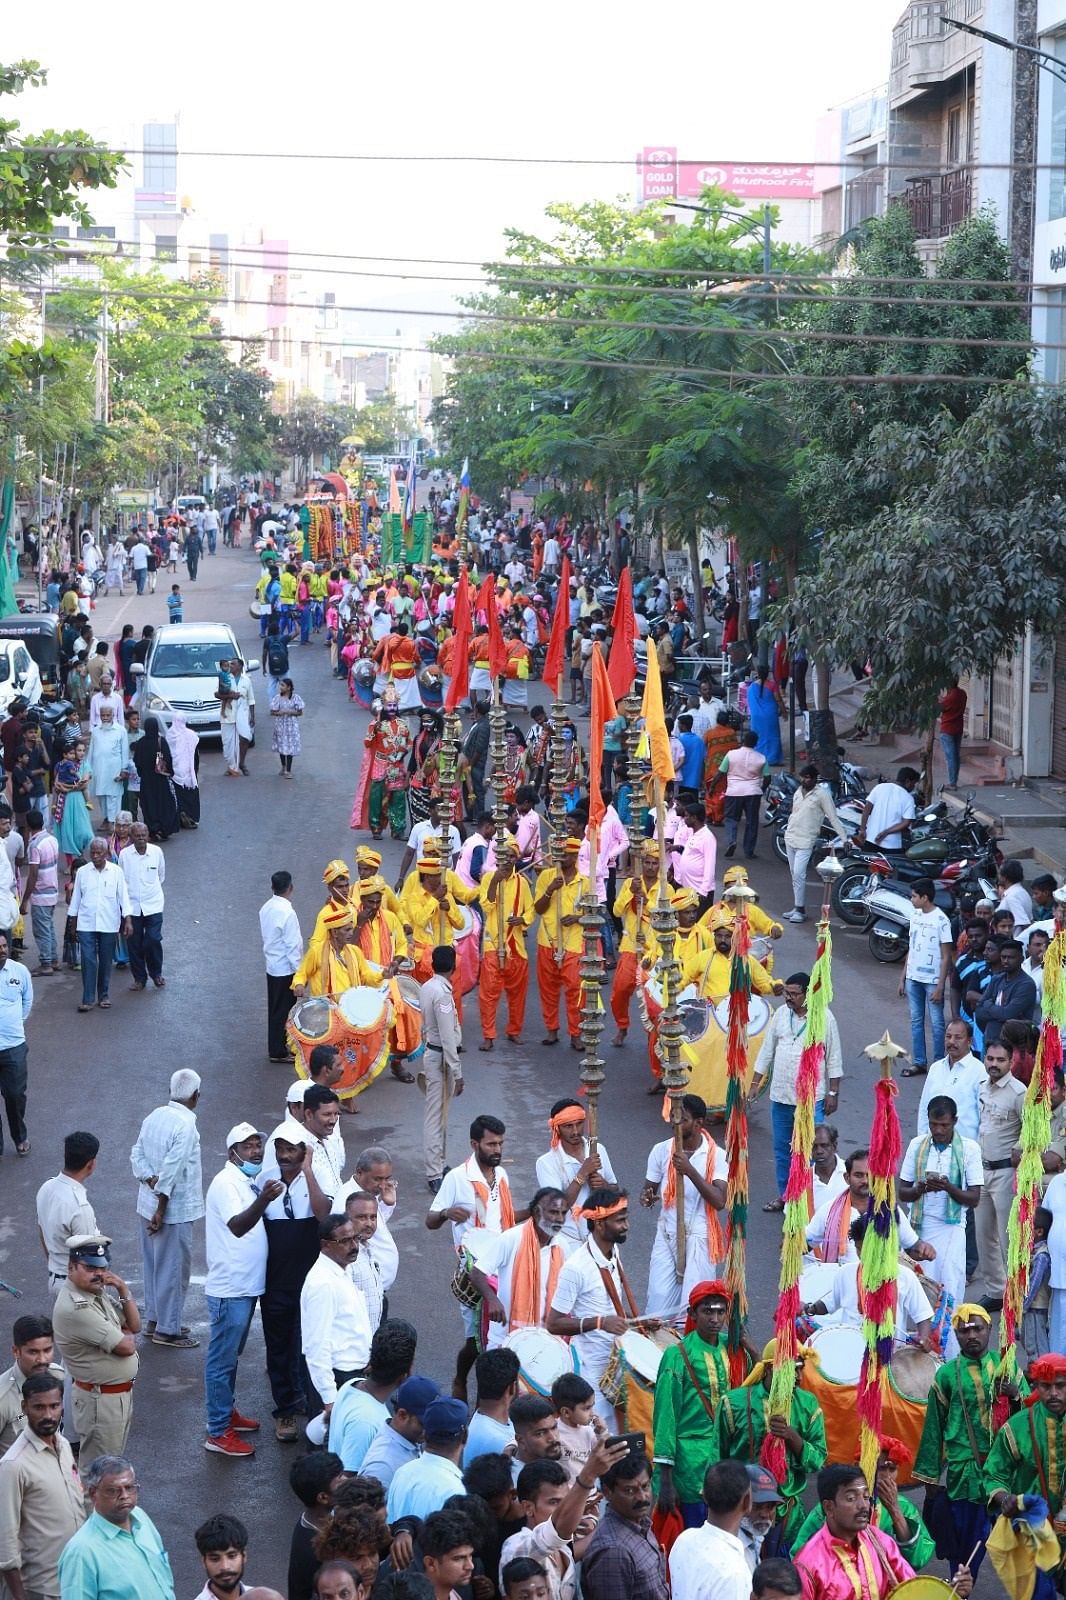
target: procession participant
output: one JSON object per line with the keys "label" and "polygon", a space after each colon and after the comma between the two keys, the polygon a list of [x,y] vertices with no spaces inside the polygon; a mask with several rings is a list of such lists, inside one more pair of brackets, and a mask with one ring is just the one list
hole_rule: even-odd
{"label": "procession participant", "polygon": [[888,1600],[896,1585],[916,1576],[891,1536],[870,1527],[870,1495],[862,1469],[855,1465],[831,1464],[818,1473],[818,1498],[825,1515],[825,1524],[793,1558],[802,1579],[804,1600],[852,1600],[859,1594],[866,1600]]}
{"label": "procession participant", "polygon": [[[911,1457],[905,1443],[886,1434],[881,1438],[876,1468],[872,1506],[876,1505],[876,1526],[895,1540],[904,1558],[918,1571],[931,1560],[935,1550],[934,1542],[915,1504],[899,1492],[898,1480],[901,1470],[906,1478],[910,1477]],[[822,1504],[816,1503],[795,1535],[794,1548],[800,1550],[826,1522]]]}
{"label": "procession participant", "polygon": [[320,915],[327,934],[326,940],[317,948],[312,939],[292,982],[293,993],[300,999],[307,994],[335,999],[349,988],[356,986],[378,988],[382,986],[382,976],[366,958],[354,940],[356,921],[350,903],[327,910]]}
{"label": "procession participant", "polygon": [[28,1378],[43,1372],[49,1373],[62,1383],[65,1375],[62,1367],[54,1361],[55,1348],[51,1321],[45,1316],[25,1315],[16,1319],[12,1329],[12,1353],[15,1362],[0,1376],[0,1457],[6,1452],[17,1437],[24,1424],[22,1400],[23,1385]]}
{"label": "procession participant", "polygon": [[581,990],[579,964],[583,941],[580,919],[580,902],[588,891],[587,880],[578,873],[577,860],[581,845],[577,838],[569,838],[563,843],[562,867],[549,866],[538,875],[534,895],[534,910],[540,918],[537,934],[537,979],[542,1011],[547,1032],[541,1044],[552,1047],[558,1043],[560,996],[565,1000],[567,1024],[572,1049],[581,1050],[580,1029]]}
{"label": "procession participant", "polygon": [[[467,1248],[467,1232],[482,1229],[498,1233],[514,1227],[527,1213],[515,1213],[506,1171],[502,1168],[505,1125],[493,1116],[481,1114],[471,1122],[469,1132],[471,1154],[466,1162],[445,1172],[426,1218],[426,1228],[436,1232],[447,1221],[451,1221],[454,1250],[461,1256]],[[468,1375],[477,1353],[475,1340],[476,1311],[465,1304],[461,1308],[466,1341],[459,1351],[452,1393],[461,1399],[465,1395]]]}
{"label": "procession participant", "polygon": [[[684,1094],[681,1104],[682,1153],[677,1155],[672,1136],[656,1144],[650,1152],[640,1202],[646,1208],[662,1201],[650,1261],[646,1308],[649,1315],[663,1314],[679,1321],[677,1306],[696,1282],[720,1276],[725,1250],[718,1214],[725,1206],[728,1168],[724,1151],[720,1150],[705,1128],[706,1104],[698,1095]],[[677,1194],[679,1173],[683,1182],[686,1254],[684,1280],[679,1285],[675,1268],[677,1253]]]}
{"label": "procession participant", "polygon": [[541,818],[535,808],[536,790],[531,784],[519,786],[515,795],[515,808],[518,818],[515,836],[519,868],[524,871],[542,865],[543,858]]}
{"label": "procession participant", "polygon": [[670,858],[672,879],[678,887],[692,889],[699,896],[701,912],[708,910],[715,899],[716,841],[708,825],[703,802],[694,800],[681,807],[689,825],[687,835],[680,849],[672,852]]}
{"label": "procession participant", "polygon": [[[709,957],[703,953],[688,958],[682,969],[682,985],[697,984],[700,995],[716,1002],[729,994],[732,960],[731,951],[733,931],[729,918],[722,911],[712,910],[704,917],[704,925],[713,933],[714,949]],[[784,994],[785,985],[778,980],[773,980],[761,964],[747,955],[745,959],[750,978],[751,991],[756,994]]]}
{"label": "procession participant", "polygon": [[613,1428],[615,1424],[614,1410],[598,1386],[612,1354],[615,1342],[639,1313],[617,1251],[629,1236],[628,1191],[612,1185],[591,1189],[580,1215],[590,1230],[581,1248],[571,1254],[564,1263],[547,1315],[548,1332],[570,1339],[579,1359],[581,1373],[596,1391],[596,1412]]}
{"label": "procession participant", "polygon": [[[414,976],[423,984],[432,974],[432,951],[439,946],[454,946],[456,932],[465,926],[460,906],[477,901],[478,891],[467,888],[453,872],[443,868],[440,856],[426,855],[418,860],[417,869],[406,881],[401,897],[401,918],[405,926],[410,928],[410,952],[415,958]],[[453,996],[460,1026],[462,1022],[462,1004],[461,985],[456,984]]]}
{"label": "procession participant", "polygon": [[[783,936],[783,924],[770,917],[755,900],[747,900],[745,904],[750,934],[776,940]],[[731,928],[736,918],[736,906],[724,896],[733,884],[749,886],[749,873],[742,864],[734,864],[723,874],[723,897],[710,908],[721,910],[727,918]],[[772,953],[767,958],[766,969],[772,972],[773,962]]]}
{"label": "procession participant", "polygon": [[448,1116],[451,1099],[462,1094],[464,1085],[460,1055],[462,1037],[454,991],[456,956],[454,946],[440,945],[431,950],[432,976],[422,987],[424,1050],[418,1073],[418,1085],[425,1098],[423,1125],[423,1152],[429,1190],[436,1195],[447,1171],[446,1154]]}
{"label": "procession participant", "polygon": [[709,1279],[695,1285],[688,1296],[688,1313],[683,1340],[665,1350],[656,1377],[653,1414],[654,1462],[657,1472],[656,1500],[659,1513],[665,1516],[680,1507],[686,1527],[699,1526],[703,1519],[702,1486],[719,1399],[730,1389],[729,1361],[724,1334],[732,1295],[724,1282]]}
{"label": "procession participant", "polygon": [[[83,1470],[98,1456],[117,1453],[126,1446],[132,1414],[132,1392],[139,1365],[136,1336],[141,1328],[139,1309],[125,1282],[110,1270],[110,1239],[100,1233],[70,1236],[68,1277],[59,1290],[53,1311],[55,1340],[73,1383],[73,1417],[80,1443],[80,1465]],[[116,1289],[117,1299],[105,1293],[108,1287]]]}
{"label": "procession participant", "polygon": [[[1064,1541],[1063,1518],[1064,1485],[1062,1465],[1066,1455],[1066,1355],[1050,1353],[1030,1362],[1027,1374],[1036,1394],[1028,1397],[1024,1407],[1006,1420],[994,1436],[984,1466],[984,1487],[990,1514],[1013,1517],[1021,1507],[1021,1496],[1038,1496],[1046,1503],[1048,1517],[1063,1549]],[[1038,1568],[1031,1600],[1050,1600],[1058,1592],[1051,1573],[1045,1573]]]}
{"label": "procession participant", "polygon": [[[929,1134],[915,1136],[905,1152],[899,1176],[898,1192],[901,1200],[910,1203],[910,1222],[921,1240],[932,1245],[937,1254],[931,1272],[956,1305],[964,1300],[966,1279],[966,1212],[975,1208],[979,1202],[983,1170],[980,1147],[974,1140],[963,1138],[957,1130],[957,1103],[947,1095],[936,1095],[928,1104]],[[944,1353],[956,1355],[953,1337]]]}
{"label": "procession participant", "polygon": [[[368,880],[379,876],[382,863],[381,853],[366,845],[359,845],[355,852],[355,860],[357,875],[354,890],[361,894],[362,885]],[[381,892],[383,907],[396,916],[400,915],[399,897],[387,883]]]}
{"label": "procession participant", "polygon": [[[777,1197],[762,1208],[768,1212],[782,1212],[791,1161],[792,1137],[796,1104],[796,1084],[807,1025],[809,973],[798,972],[791,975],[783,985],[785,1004],[774,1013],[757,1057],[749,1093],[754,1100],[761,1092],[768,1077],[770,1082],[771,1121]],[[827,1009],[825,1043],[815,1097],[814,1115],[816,1124],[826,1115],[836,1113],[843,1069],[839,1033],[835,1017]]]}
{"label": "procession participant", "polygon": [[551,1131],[551,1149],[536,1160],[536,1181],[540,1187],[554,1186],[562,1190],[567,1208],[566,1219],[556,1239],[565,1256],[572,1254],[584,1241],[585,1235],[578,1221],[580,1210],[586,1203],[590,1189],[617,1184],[608,1152],[599,1140],[593,1153],[587,1135],[586,1105],[575,1099],[567,1098],[555,1102],[550,1109],[548,1125]]}
{"label": "procession participant", "polygon": [[811,1162],[811,1190],[809,1202],[812,1215],[825,1205],[829,1204],[848,1188],[845,1162],[838,1154],[838,1131],[834,1125],[823,1122],[815,1128]]}
{"label": "procession participant", "polygon": [[[670,902],[676,913],[678,925],[674,947],[675,958],[683,971],[686,963],[697,961],[701,956],[705,962],[714,949],[714,936],[708,928],[706,918],[701,917],[699,896],[693,890],[681,888],[670,892]],[[645,966],[650,968],[661,959],[662,949],[654,929],[649,929],[646,939]]]}
{"label": "procession participant", "polygon": [[[780,1486],[786,1509],[782,1517],[787,1536],[794,1534],[805,1516],[802,1499],[809,1475],[825,1461],[827,1453],[826,1430],[817,1398],[796,1384],[788,1418],[770,1415],[768,1396],[777,1341],[771,1340],[742,1386],[729,1390],[721,1396],[709,1444],[707,1465],[724,1458],[756,1463],[767,1430],[785,1443],[786,1473]],[[808,1352],[801,1346],[797,1356],[798,1372]]]}
{"label": "procession participant", "polygon": [[414,1075],[404,1067],[403,1060],[417,1049],[421,1031],[421,1016],[407,1002],[400,988],[394,981],[397,972],[408,957],[408,943],[401,920],[384,908],[383,896],[386,886],[384,878],[377,876],[361,881],[355,924],[356,941],[364,957],[380,974],[388,987],[392,1004],[392,1019],[389,1032],[391,1050],[390,1069],[397,1081],[414,1083]]}
{"label": "procession participant", "polygon": [[923,1428],[912,1477],[926,1485],[925,1521],[936,1541],[936,1553],[948,1562],[952,1576],[978,1543],[982,1546],[970,1565],[975,1578],[984,1558],[984,1545],[991,1527],[986,1498],[984,1470],[994,1434],[993,1407],[999,1396],[1006,1396],[1013,1413],[1029,1390],[1024,1378],[1016,1386],[997,1379],[998,1357],[988,1351],[992,1318],[979,1304],[961,1303],[951,1318],[960,1353],[938,1366],[927,1399]]}
{"label": "procession participant", "polygon": [[308,942],[308,953],[313,947],[320,950],[326,940],[327,931],[325,919],[332,911],[350,905],[358,897],[353,892],[348,865],[340,858],[334,858],[325,867],[322,875],[328,897],[326,903],[317,914],[315,924]]}
{"label": "procession participant", "polygon": [[427,799],[427,813],[424,819],[415,822],[408,837],[396,879],[396,890],[400,891],[410,871],[419,856],[429,853],[428,841],[436,841],[432,848],[439,854],[444,854],[444,835],[447,830],[448,840],[447,854],[449,866],[454,867],[462,846],[462,839],[454,823],[446,824],[443,798],[435,792]]}
{"label": "procession participant", "polygon": [[[818,1260],[831,1263],[858,1258],[850,1232],[853,1222],[865,1215],[869,1201],[869,1151],[864,1148],[852,1151],[844,1161],[845,1188],[832,1199],[823,1203],[815,1212],[807,1226],[806,1239],[808,1247]],[[932,1260],[936,1254],[931,1245],[920,1242],[906,1215],[897,1206],[900,1248],[915,1260]]]}
{"label": "procession participant", "polygon": [[[630,1004],[640,978],[637,959],[638,945],[646,952],[653,939],[649,914],[657,899],[657,885],[659,873],[658,850],[655,840],[645,840],[641,848],[638,871],[626,879],[614,901],[612,909],[614,916],[622,920],[622,934],[612,987],[610,1003],[617,1030],[612,1044],[620,1049],[624,1044],[629,1026]],[[698,897],[693,896],[693,904],[698,906]]]}
{"label": "procession participant", "polygon": [[380,839],[387,819],[392,837],[401,840],[406,834],[406,763],[411,741],[409,725],[400,714],[393,694],[375,702],[374,714],[364,738],[365,752],[358,782],[351,826],[369,826],[374,839]]}
{"label": "procession participant", "polygon": [[[823,1290],[818,1299],[802,1306],[804,1316],[824,1316],[831,1312],[838,1312],[840,1322],[861,1326],[864,1320],[863,1313],[861,1250],[869,1219],[865,1216],[853,1223],[849,1234],[857,1252],[854,1260],[843,1259],[834,1267],[834,1278],[829,1288]],[[913,1332],[916,1342],[927,1349],[931,1346],[932,1308],[916,1274],[900,1262],[897,1275],[897,1330],[902,1333]]]}
{"label": "procession participant", "polygon": [[516,849],[508,840],[500,847],[495,871],[482,877],[480,899],[483,921],[482,959],[479,975],[479,1004],[483,1037],[479,1050],[492,1051],[496,1035],[496,1014],[501,997],[506,991],[508,1016],[506,1039],[517,1040],[522,1034],[529,979],[529,965],[525,934],[534,922],[533,897],[527,881],[516,869]]}
{"label": "procession participant", "polygon": [[398,621],[393,631],[378,642],[372,654],[379,673],[392,681],[400,698],[401,706],[405,697],[404,687],[415,675],[418,665],[418,654],[406,621]]}
{"label": "procession participant", "polygon": [[484,1230],[468,1242],[472,1258],[468,1274],[482,1296],[484,1312],[488,1319],[486,1349],[501,1346],[510,1332],[522,1327],[543,1326],[565,1257],[557,1241],[566,1213],[565,1196],[557,1187],[538,1190],[529,1203],[527,1221],[496,1234]]}

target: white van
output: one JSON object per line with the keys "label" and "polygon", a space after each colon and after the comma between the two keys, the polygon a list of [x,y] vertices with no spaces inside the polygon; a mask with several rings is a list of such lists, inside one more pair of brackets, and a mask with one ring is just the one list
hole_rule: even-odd
{"label": "white van", "polygon": [[[132,672],[139,682],[132,702],[141,715],[142,725],[146,716],[153,715],[168,729],[175,712],[184,712],[190,727],[202,737],[221,738],[220,703],[216,697],[220,661],[236,657],[245,658],[229,625],[190,623],[164,626],[156,630],[145,664],[134,663]],[[260,670],[259,660],[245,660],[245,669],[251,674]]]}

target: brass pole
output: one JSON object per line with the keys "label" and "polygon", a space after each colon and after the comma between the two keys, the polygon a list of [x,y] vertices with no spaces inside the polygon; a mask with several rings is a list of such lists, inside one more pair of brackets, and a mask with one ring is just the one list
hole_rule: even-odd
{"label": "brass pole", "polygon": [[602,914],[597,892],[598,823],[589,828],[589,862],[587,891],[581,901],[581,924],[583,932],[583,949],[579,968],[582,986],[581,1033],[584,1049],[580,1077],[587,1099],[587,1124],[590,1156],[596,1154],[598,1133],[598,1102],[605,1076],[605,1061],[598,1053],[599,1040],[604,1028],[604,1016],[601,995],[605,980],[605,966],[602,953]]}
{"label": "brass pole", "polygon": [[[563,738],[562,726],[567,714],[562,692],[563,677],[561,672],[556,685],[556,696],[552,703],[551,772],[550,799],[548,818],[551,834],[550,845],[553,863],[561,873],[563,856],[563,843],[567,835],[565,803],[562,792],[562,777],[565,764],[566,742]],[[562,929],[560,922],[556,931],[556,959],[561,965],[563,953]]]}
{"label": "brass pole", "polygon": [[[659,890],[657,902],[649,916],[660,948],[659,967],[663,989],[664,1006],[658,1025],[657,1053],[662,1064],[662,1082],[669,1098],[671,1127],[675,1154],[682,1154],[682,1099],[688,1087],[689,1069],[682,1057],[681,1046],[684,1035],[677,999],[680,982],[680,970],[676,957],[678,922],[669,894],[667,882],[664,793],[662,779],[654,778],[654,793],[657,844],[659,852]],[[684,1280],[687,1248],[683,1178],[676,1183],[677,1200],[675,1273],[679,1282]]]}
{"label": "brass pole", "polygon": [[[500,680],[498,676],[493,676],[492,705],[490,712],[491,744],[494,765],[493,784],[496,861],[497,867],[502,863],[505,843],[509,840],[506,825],[507,805],[504,795],[506,751],[506,711],[502,703]],[[506,950],[504,915],[504,895],[500,893],[497,899],[497,951],[500,968],[506,964]]]}

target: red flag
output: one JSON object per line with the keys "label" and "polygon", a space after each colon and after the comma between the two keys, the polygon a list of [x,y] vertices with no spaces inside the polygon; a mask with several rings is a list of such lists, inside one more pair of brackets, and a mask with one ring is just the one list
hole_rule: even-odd
{"label": "red flag", "polygon": [[589,786],[589,828],[599,824],[605,815],[606,807],[601,791],[604,731],[605,723],[618,715],[606,667],[603,660],[601,645],[597,642],[593,645],[591,667],[591,720]]}
{"label": "red flag", "polygon": [[495,594],[495,580],[490,572],[482,582],[476,594],[474,602],[474,620],[478,621],[483,613],[487,619],[488,611],[488,597]]}
{"label": "red flag", "polygon": [[449,713],[453,712],[461,701],[467,697],[469,686],[469,647],[472,634],[472,625],[469,581],[465,569],[461,576],[456,594],[453,615],[453,626],[455,641],[452,676],[444,710]]}
{"label": "red flag", "polygon": [[564,554],[554,613],[541,679],[554,691],[560,692],[558,687],[564,671],[565,644],[569,623],[570,593],[570,565],[568,556]]}
{"label": "red flag", "polygon": [[607,673],[612,693],[617,701],[629,694],[636,679],[636,664],[634,643],[637,631],[633,599],[631,574],[628,565],[622,569],[612,620],[612,640],[607,668]]}
{"label": "red flag", "polygon": [[502,633],[497,608],[495,587],[491,586],[487,594],[486,609],[488,625],[489,653],[489,674],[494,680],[505,674],[509,657]]}

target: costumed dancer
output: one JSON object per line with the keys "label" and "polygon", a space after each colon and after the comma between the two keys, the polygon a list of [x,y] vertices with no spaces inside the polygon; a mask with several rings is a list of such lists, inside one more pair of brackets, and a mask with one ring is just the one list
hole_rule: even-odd
{"label": "costumed dancer", "polygon": [[355,917],[350,904],[329,909],[322,916],[327,938],[317,950],[310,944],[292,980],[292,991],[299,999],[308,994],[336,999],[349,988],[356,986],[377,988],[382,986],[382,975],[366,960],[355,941]]}
{"label": "costumed dancer", "polygon": [[[465,926],[460,905],[474,903],[479,891],[467,889],[453,872],[443,869],[441,857],[427,854],[419,859],[415,871],[407,879],[400,897],[400,916],[404,927],[410,929],[410,949],[415,959],[414,977],[422,984],[432,978],[432,950],[439,945],[455,946],[455,934]],[[460,1027],[462,1023],[461,983],[454,984],[454,999]]]}
{"label": "costumed dancer", "polygon": [[358,781],[351,819],[352,828],[368,827],[375,839],[380,839],[387,818],[392,838],[400,840],[406,837],[407,804],[406,799],[407,780],[406,763],[411,741],[410,729],[405,719],[400,716],[395,696],[388,693],[375,703],[375,715],[364,738],[365,751]]}
{"label": "costumed dancer", "polygon": [[730,1388],[730,1366],[725,1333],[731,1295],[721,1280],[706,1280],[694,1285],[688,1296],[688,1313],[682,1340],[665,1351],[656,1376],[653,1418],[655,1479],[653,1483],[658,1512],[665,1517],[679,1507],[686,1527],[702,1526],[706,1512],[702,1492],[719,1400]]}
{"label": "costumed dancer", "polygon": [[630,1006],[639,981],[638,956],[648,949],[653,937],[649,914],[654,897],[659,873],[658,850],[655,840],[645,840],[641,850],[638,873],[626,879],[614,901],[613,914],[622,921],[622,933],[610,998],[611,1009],[617,1029],[613,1044],[619,1048],[624,1045],[629,1026]]}
{"label": "costumed dancer", "polygon": [[[887,1435],[881,1439],[873,1494],[871,1498],[871,1523],[894,1540],[904,1560],[917,1571],[925,1566],[934,1555],[934,1542],[917,1508],[911,1500],[899,1492],[898,1482],[901,1471],[906,1481],[910,1478],[911,1457],[903,1441]],[[819,1501],[810,1512],[795,1536],[794,1550],[800,1551],[825,1524],[825,1509]]]}
{"label": "costumed dancer", "polygon": [[[1035,1392],[1028,1397],[1023,1408],[1009,1418],[995,1435],[985,1463],[984,1486],[990,1512],[1011,1518],[1022,1512],[1021,1496],[1039,1496],[1046,1504],[1053,1531],[1057,1537],[1060,1554],[1059,1569],[1066,1554],[1066,1515],[1064,1511],[1064,1465],[1066,1461],[1066,1356],[1052,1352],[1029,1363],[1028,1375]],[[1054,1572],[1037,1570],[1031,1600],[1051,1600],[1058,1593]]]}

